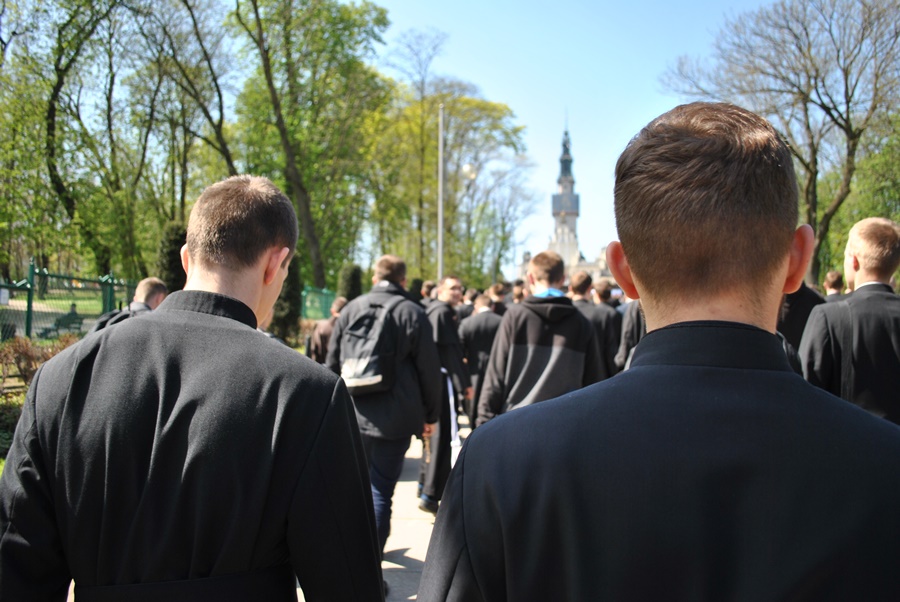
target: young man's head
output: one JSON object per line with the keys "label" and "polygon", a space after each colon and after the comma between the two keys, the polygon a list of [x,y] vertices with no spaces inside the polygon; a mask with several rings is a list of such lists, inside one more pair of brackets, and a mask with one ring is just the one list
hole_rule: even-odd
{"label": "young man's head", "polygon": [[463,289],[461,281],[456,276],[446,276],[441,279],[438,289],[438,299],[449,304],[452,307],[458,306],[462,299]]}
{"label": "young man's head", "polygon": [[490,310],[492,305],[492,301],[490,297],[486,294],[481,294],[474,298],[473,304],[475,313],[480,311],[478,310]]}
{"label": "young man's head", "polygon": [[289,249],[289,257],[295,251],[298,237],[298,225],[293,204],[268,178],[239,174],[206,188],[194,205],[190,215],[187,233],[187,249],[191,260],[205,266],[236,272],[256,264],[266,250],[275,247]]}
{"label": "young man's head", "polygon": [[345,297],[339,295],[333,302],[330,308],[330,314],[334,317],[338,317],[340,313],[347,304],[349,300]]}
{"label": "young man's head", "polygon": [[298,238],[298,224],[292,203],[272,182],[262,177],[241,175],[231,177],[205,189],[194,205],[189,218],[186,244],[182,250],[182,262],[187,274],[186,290],[203,290],[228,294],[246,303],[255,313],[258,321],[269,313],[281,290]]}
{"label": "young man's head", "polygon": [[[780,299],[781,287],[792,293],[801,284],[793,269],[808,262],[812,232],[806,225],[798,230],[798,190],[789,149],[769,122],[755,114],[730,104],[694,103],[677,107],[652,121],[628,145],[616,164],[615,213],[620,241],[607,250],[614,276],[630,298],[635,294],[662,307],[674,307],[678,301],[688,303],[698,298],[715,299],[751,299],[761,286],[768,292],[777,279],[778,293],[767,293],[754,310],[755,317],[769,323],[772,298]],[[618,273],[625,267],[625,283]],[[637,288],[629,291],[631,280]]]}
{"label": "young man's head", "polygon": [[538,288],[554,288],[559,289],[563,286],[565,278],[565,270],[564,263],[560,255],[553,251],[544,251],[536,255],[530,260],[527,271],[529,280],[529,284]]}
{"label": "young man's head", "polygon": [[405,286],[406,278],[406,264],[404,260],[397,256],[393,255],[383,255],[375,263],[373,278],[373,283],[384,281],[392,283],[402,287]]}
{"label": "young man's head", "polygon": [[570,288],[572,293],[577,296],[583,297],[589,294],[593,282],[591,276],[585,271],[578,271],[570,278]]}
{"label": "young man's head", "polygon": [[900,264],[900,225],[886,218],[874,217],[860,220],[851,228],[845,252],[845,272],[848,287],[852,290],[865,282],[877,282],[888,283]]}
{"label": "young man's head", "polygon": [[438,284],[433,281],[427,280],[423,282],[420,293],[424,299],[431,299],[435,290]]}
{"label": "young man's head", "polygon": [[161,279],[154,277],[149,277],[140,281],[135,290],[134,301],[144,303],[152,309],[156,309],[160,303],[164,300],[168,293],[168,289],[165,283]]}
{"label": "young man's head", "polygon": [[838,271],[832,270],[827,272],[823,284],[823,288],[829,293],[842,293],[844,285],[843,275]]}

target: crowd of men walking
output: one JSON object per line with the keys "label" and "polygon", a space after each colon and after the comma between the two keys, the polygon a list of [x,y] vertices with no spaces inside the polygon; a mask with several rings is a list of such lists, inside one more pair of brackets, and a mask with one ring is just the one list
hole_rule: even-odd
{"label": "crowd of men walking", "polygon": [[[883,217],[864,218],[849,231],[842,284],[831,274],[826,286],[840,291],[824,298],[803,283],[814,245],[812,228],[798,224],[798,189],[788,148],[768,121],[731,104],[695,103],[675,108],[650,122],[628,145],[616,164],[615,209],[619,240],[609,244],[606,256],[620,300],[611,281],[567,273],[559,255],[547,251],[532,257],[524,282],[465,293],[459,278],[448,276],[410,295],[405,261],[390,254],[376,260],[371,292],[348,302],[339,298],[310,340],[311,361],[257,330],[269,319],[297,246],[297,219],[289,199],[264,177],[236,176],[206,188],[191,212],[182,260],[188,278],[185,290],[138,299],[129,316],[111,316],[105,326],[45,364],[33,379],[0,483],[0,600],[62,600],[72,579],[78,600],[294,600],[296,578],[308,600],[382,600],[387,590],[379,567],[390,532],[392,498],[412,436],[424,439],[418,507],[437,516],[419,591],[419,600],[900,600],[900,331],[900,301],[889,281],[900,265],[900,225]],[[473,430],[461,446],[458,413],[465,414]]]}

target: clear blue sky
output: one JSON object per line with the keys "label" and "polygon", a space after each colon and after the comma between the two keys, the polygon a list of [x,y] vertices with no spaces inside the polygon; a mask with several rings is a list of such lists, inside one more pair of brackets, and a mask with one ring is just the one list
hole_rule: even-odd
{"label": "clear blue sky", "polygon": [[[535,216],[528,220],[520,233],[517,254],[544,250],[553,230],[549,196],[555,192],[566,113],[572,142],[573,170],[581,200],[578,234],[582,253],[591,261],[616,236],[612,202],[613,172],[616,159],[631,137],[647,122],[684,100],[663,91],[659,77],[681,55],[708,56],[715,37],[727,17],[753,10],[768,3],[760,0],[687,0],[682,2],[644,1],[606,2],[598,0],[557,0],[543,3],[526,0],[458,0],[449,3],[430,0],[373,0],[388,10],[391,26],[386,35],[387,51],[403,31],[436,29],[450,36],[432,68],[436,74],[450,76],[475,84],[487,100],[505,103],[514,111],[518,124],[526,126],[525,137],[529,159],[536,165],[531,181],[538,199]],[[508,266],[506,276],[515,276]]]}

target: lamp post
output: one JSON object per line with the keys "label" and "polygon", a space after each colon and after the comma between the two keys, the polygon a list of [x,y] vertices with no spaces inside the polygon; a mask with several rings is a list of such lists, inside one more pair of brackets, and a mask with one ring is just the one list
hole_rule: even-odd
{"label": "lamp post", "polygon": [[443,276],[443,245],[444,217],[443,213],[444,175],[444,160],[443,156],[444,148],[444,131],[443,120],[444,106],[443,103],[439,105],[439,127],[438,150],[438,221],[437,244],[437,279],[439,283]]}

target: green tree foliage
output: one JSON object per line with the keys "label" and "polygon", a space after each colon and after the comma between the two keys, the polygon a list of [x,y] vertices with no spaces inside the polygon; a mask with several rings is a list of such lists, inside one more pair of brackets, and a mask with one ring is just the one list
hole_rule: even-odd
{"label": "green tree foliage", "polygon": [[346,264],[341,268],[338,281],[337,295],[345,297],[349,301],[354,299],[362,294],[362,270],[360,266],[355,264]]}
{"label": "green tree foliage", "polygon": [[[238,172],[267,175],[295,201],[303,239],[292,264],[297,281],[335,288],[342,264],[391,251],[407,258],[411,274],[435,277],[437,106],[444,104],[446,121],[446,266],[471,283],[484,284],[509,252],[517,221],[528,210],[520,129],[509,106],[483,99],[474,86],[449,78],[432,78],[429,67],[444,40],[440,34],[410,34],[401,45],[408,58],[405,82],[396,82],[373,68],[387,23],[386,11],[367,1],[317,0],[135,0],[3,0],[0,15],[0,278],[23,279],[32,256],[39,267],[59,273],[106,274],[135,279],[161,271],[173,290],[181,288],[179,224],[186,222],[192,200],[208,185]],[[467,164],[474,179],[459,176]]]}

